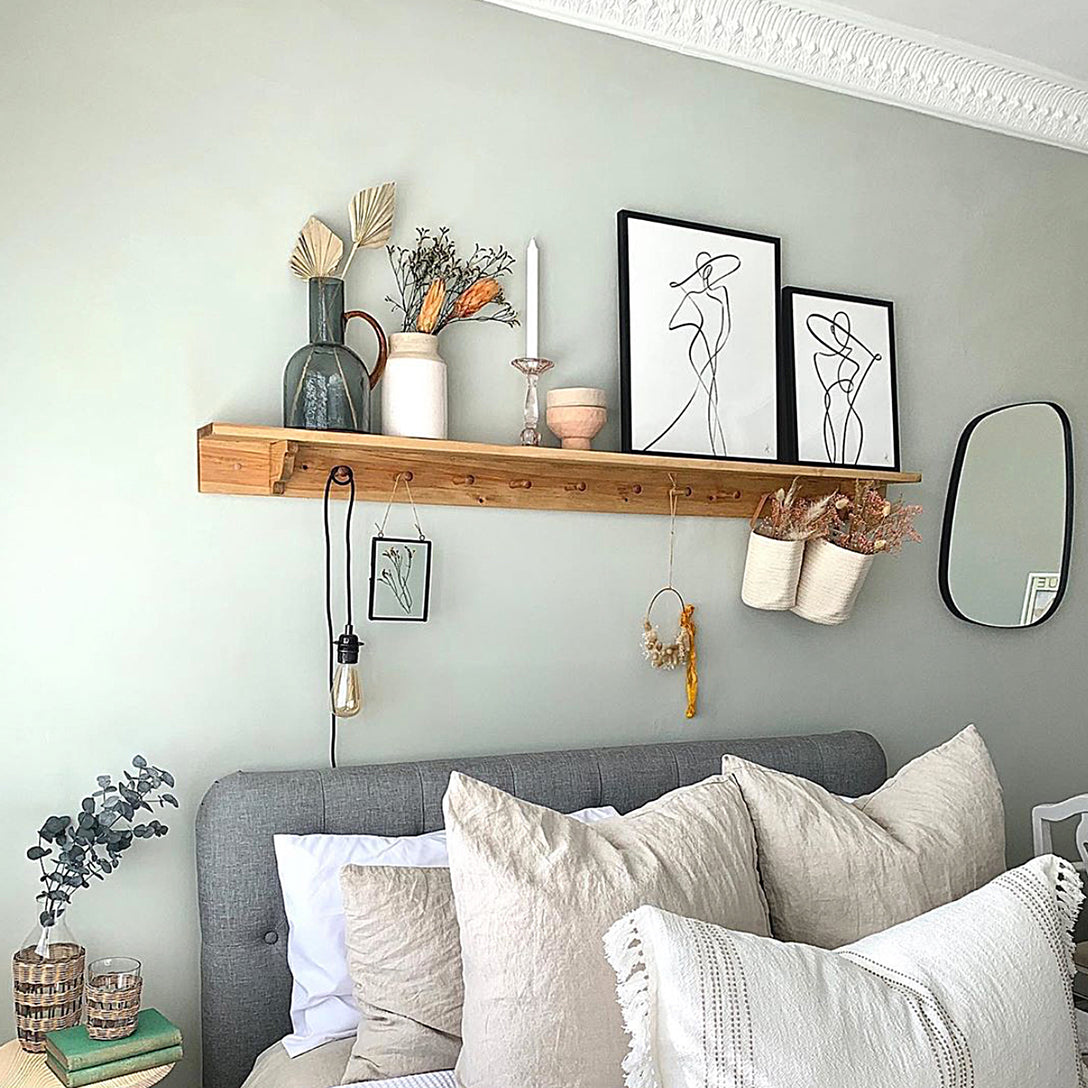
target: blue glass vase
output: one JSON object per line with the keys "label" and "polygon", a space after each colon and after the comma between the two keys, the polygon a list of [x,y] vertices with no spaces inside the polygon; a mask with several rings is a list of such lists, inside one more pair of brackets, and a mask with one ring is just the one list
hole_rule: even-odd
{"label": "blue glass vase", "polygon": [[[371,391],[383,373],[388,352],[386,335],[376,319],[364,311],[344,311],[344,283],[342,279],[329,277],[309,279],[309,342],[290,357],[284,372],[284,426],[291,428],[349,431],[366,433],[370,431]],[[377,360],[371,372],[356,352],[344,343],[346,322],[353,317],[364,319],[375,332],[379,348]]]}

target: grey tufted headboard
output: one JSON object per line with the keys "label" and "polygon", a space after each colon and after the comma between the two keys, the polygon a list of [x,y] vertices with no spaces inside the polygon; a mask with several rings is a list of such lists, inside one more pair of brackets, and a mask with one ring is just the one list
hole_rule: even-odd
{"label": "grey tufted headboard", "polygon": [[824,735],[661,744],[286,772],[236,773],[215,783],[204,797],[196,822],[197,873],[202,941],[203,1088],[239,1088],[258,1053],[290,1031],[289,1006],[291,978],[286,959],[287,926],[278,881],[272,837],[274,833],[307,833],[412,835],[442,827],[441,801],[451,771],[456,769],[526,799],[563,811],[610,804],[625,813],[677,787],[719,773],[722,754],[728,753],[812,779],[836,793],[854,795],[870,792],[886,780],[886,755],[873,737],[856,731]]}

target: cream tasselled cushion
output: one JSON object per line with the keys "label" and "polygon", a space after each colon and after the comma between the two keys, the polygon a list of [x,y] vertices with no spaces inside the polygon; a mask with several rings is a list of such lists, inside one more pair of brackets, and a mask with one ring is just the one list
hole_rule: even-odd
{"label": "cream tasselled cushion", "polygon": [[627,1088],[1018,1088],[1084,1088],[1071,989],[1072,945],[1069,933],[1083,897],[1074,869],[1053,856],[1037,859],[956,902],[835,951],[737,933],[650,907],[640,908],[613,926],[606,941],[632,1043],[625,1065]]}

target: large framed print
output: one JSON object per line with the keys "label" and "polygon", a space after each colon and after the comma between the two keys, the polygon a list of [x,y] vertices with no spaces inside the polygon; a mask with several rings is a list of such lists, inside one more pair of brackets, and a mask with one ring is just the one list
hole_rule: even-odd
{"label": "large framed print", "polygon": [[779,389],[778,332],[780,273],[780,242],[778,238],[629,211],[618,212],[621,367],[621,426],[623,451],[753,461],[779,460],[783,400]]}
{"label": "large framed print", "polygon": [[790,424],[791,457],[801,464],[850,466],[855,468],[899,471],[900,463],[893,304],[888,301],[787,286],[782,293],[786,344],[786,395]]}

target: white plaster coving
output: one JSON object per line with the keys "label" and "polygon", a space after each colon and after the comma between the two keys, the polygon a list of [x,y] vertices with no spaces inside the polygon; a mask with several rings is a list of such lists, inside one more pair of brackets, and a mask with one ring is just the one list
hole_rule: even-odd
{"label": "white plaster coving", "polygon": [[502,6],[832,90],[889,103],[936,116],[1088,153],[1088,88],[1051,73],[963,47],[890,24],[851,18],[841,9],[798,5],[774,0],[486,0]]}

